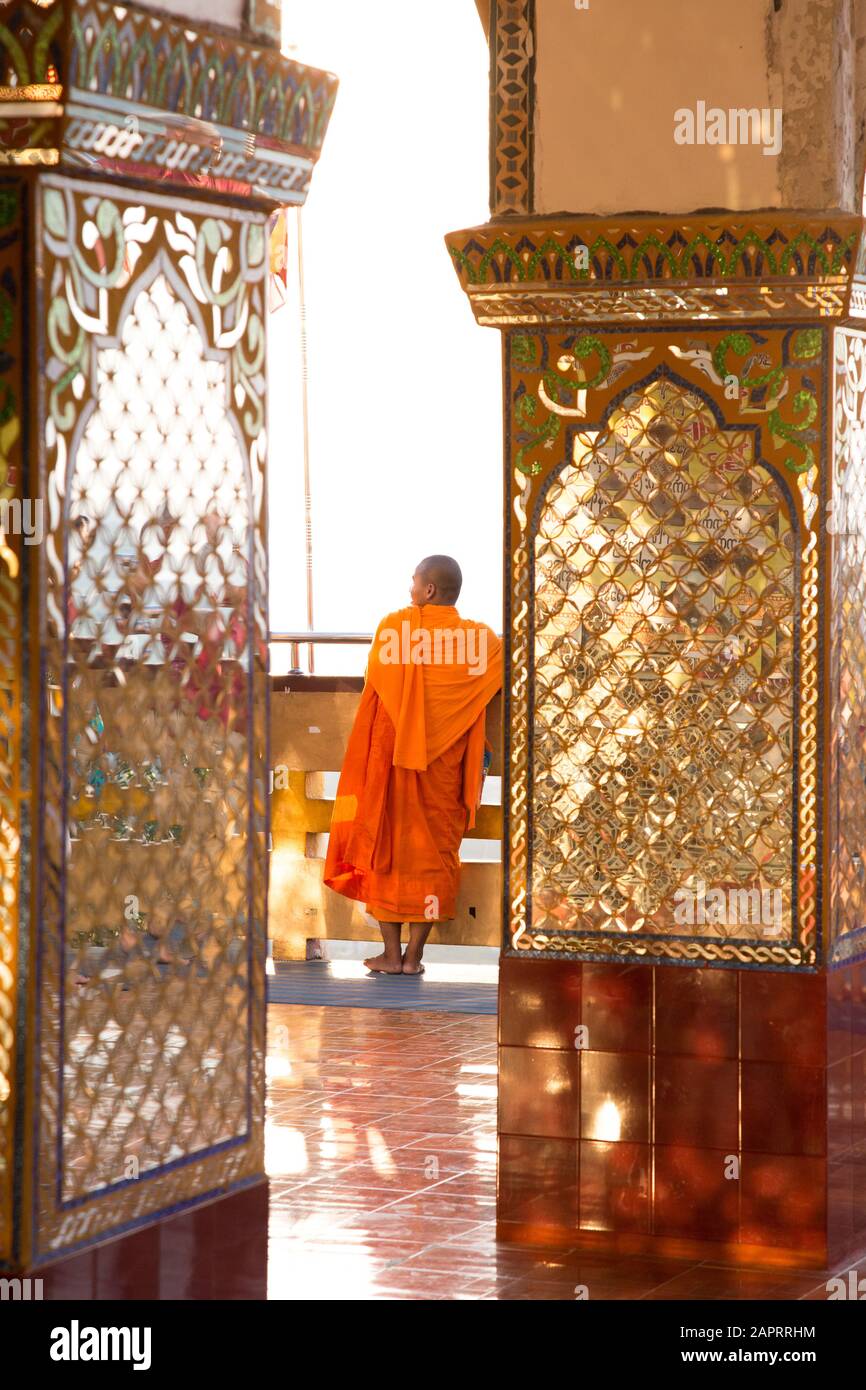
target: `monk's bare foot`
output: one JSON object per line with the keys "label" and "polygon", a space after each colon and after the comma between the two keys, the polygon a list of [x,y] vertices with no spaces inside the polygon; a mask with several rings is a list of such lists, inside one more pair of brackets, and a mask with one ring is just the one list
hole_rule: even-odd
{"label": "monk's bare foot", "polygon": [[373,973],[380,973],[397,974],[402,973],[402,962],[399,960],[395,962],[383,954],[379,956],[366,959],[363,962],[366,968]]}
{"label": "monk's bare foot", "polygon": [[424,973],[424,964],[404,956],[402,967],[402,973],[409,974],[419,974]]}

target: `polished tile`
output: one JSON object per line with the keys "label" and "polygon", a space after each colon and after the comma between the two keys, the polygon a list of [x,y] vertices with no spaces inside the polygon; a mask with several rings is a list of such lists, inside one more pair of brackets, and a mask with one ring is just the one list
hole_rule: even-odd
{"label": "polished tile", "polygon": [[858,1149],[866,1149],[866,1049],[853,1055],[851,1061],[851,1134],[852,1146]]}
{"label": "polished tile", "polygon": [[848,966],[828,971],[826,978],[827,1000],[827,1061],[828,1065],[850,1057],[853,1049],[852,1028],[853,1006],[853,980],[855,967]]}
{"label": "polished tile", "polygon": [[828,1156],[831,1161],[839,1159],[851,1149],[853,1142],[853,1059],[849,1055],[828,1066],[826,1074],[827,1084],[827,1114]]}
{"label": "polished tile", "polygon": [[[37,1277],[43,1279],[43,1299],[53,1301],[91,1301],[97,1297],[97,1250],[90,1250],[40,1270]],[[158,1290],[158,1274],[150,1271],[142,1282],[143,1290],[135,1295],[142,1298],[157,1297],[158,1293],[148,1292],[149,1288]],[[133,1254],[132,1258],[136,1261],[137,1255]]]}
{"label": "polished tile", "polygon": [[796,1067],[773,1063],[743,1062],[742,1067],[742,1146],[744,1151],[794,1155],[798,1154],[818,1156],[826,1153],[826,1072],[818,1067]]}
{"label": "polished tile", "polygon": [[[651,1301],[674,1300],[726,1301],[731,1300],[782,1300],[799,1296],[790,1290],[798,1285],[796,1280],[775,1270],[753,1271],[702,1264],[677,1275],[642,1297]],[[808,1275],[801,1286],[804,1292],[814,1287],[814,1275]]]}
{"label": "polished tile", "polygon": [[[724,1177],[726,1155],[737,1150],[730,1128],[738,972],[655,969],[655,1061],[647,1042],[652,999],[643,982],[653,969],[586,968],[581,1013],[600,1052],[574,1050],[568,996],[560,993],[550,1026],[520,1004],[505,1036],[544,1044],[506,1043],[503,1074],[517,1083],[516,1099],[503,1098],[508,1123],[549,1128],[554,1133],[496,1132],[496,1024],[494,1018],[453,1017],[445,1028],[437,1017],[336,1009],[317,1011],[303,1028],[293,1022],[306,1008],[272,1007],[272,1022],[288,1021],[288,1079],[272,1087],[274,1133],[286,1131],[291,1142],[273,1152],[292,1171],[275,1177],[269,1283],[271,1298],[573,1301],[584,1285],[592,1298],[780,1299],[825,1296],[822,1271],[734,1269],[715,1262],[579,1249],[569,1243],[606,1234],[679,1240],[682,1232],[701,1228],[709,1240],[765,1242],[783,1259],[817,1258],[823,1233],[825,1176],[823,1158],[806,1154],[743,1153],[740,1184]],[[823,1084],[818,1069],[757,1060],[748,1062],[751,1139],[802,1143],[803,1080],[807,1114]],[[825,1175],[838,1221],[845,1221],[848,1174],[839,1166]],[[840,1114],[836,1145],[846,1138],[846,1082],[841,1070],[830,1078],[830,1097]],[[650,1147],[651,1064],[655,1067],[657,1130],[679,1142]],[[851,1161],[857,1162],[855,1113],[862,1073],[851,1063]],[[592,1137],[577,1141],[572,1118],[576,1109]],[[553,1225],[562,1233],[555,1248],[537,1243]],[[536,1239],[535,1246],[504,1239],[511,1230]],[[851,1215],[861,1222],[866,1246],[866,1209]],[[782,1120],[756,1121],[761,1108]],[[773,1029],[760,1047],[778,1045]],[[500,1152],[497,1238],[497,1146]]]}
{"label": "polished tile", "polygon": [[261,1300],[267,1296],[268,1184],[261,1182],[212,1202],[206,1203],[36,1271],[43,1282],[44,1300],[82,1301],[99,1300]]}
{"label": "polished tile", "polygon": [[[582,1112],[587,1136],[496,1132],[496,1024],[494,1018],[275,1005],[269,1010],[268,1165],[271,1172],[269,1228],[265,1221],[266,1190],[236,1195],[45,1270],[46,1296],[84,1300],[118,1295],[187,1299],[223,1297],[227,1274],[242,1297],[334,1301],[573,1301],[585,1287],[591,1299],[825,1299],[831,1270],[733,1269],[717,1259],[678,1259],[579,1247],[580,1243],[617,1236],[670,1240],[701,1230],[708,1239],[762,1243],[784,1260],[820,1260],[826,1219],[839,1244],[866,1246],[866,1059],[834,1069],[827,1075],[833,1162],[808,1153],[743,1152],[739,1184],[722,1176],[729,1145],[710,1146],[706,1135],[730,1133],[707,1101],[730,1096],[729,1013],[732,971],[697,971],[710,982],[667,984],[678,971],[656,969],[656,1055],[636,1047],[621,1053],[507,1045],[502,1051],[520,1059],[521,1114],[558,1128]],[[820,1069],[750,1059],[745,1065],[749,1140],[801,1145],[824,1080]],[[591,973],[589,1013],[605,1041],[644,1039],[642,987],[626,969]],[[652,1063],[663,1136],[701,1133],[699,1143],[661,1143],[649,1148]],[[526,1095],[541,1077],[547,1093],[536,1109]],[[624,1023],[618,1012],[631,994],[638,1020]],[[540,1243],[552,1225],[560,1229],[556,1247]],[[846,1252],[836,1269],[854,1268],[856,1256]],[[604,1023],[601,999],[607,999],[616,1016]],[[500,1151],[498,1228],[496,1203],[497,1146]],[[547,1054],[538,1071],[526,1056]]]}
{"label": "polished tile", "polygon": [[822,1249],[826,1215],[826,1162],[821,1158],[743,1153],[741,1168],[741,1242],[805,1251]]}
{"label": "polished tile", "polygon": [[655,1233],[683,1238],[732,1241],[737,1240],[739,1225],[739,1191],[735,1164],[729,1151],[722,1149],[713,1150],[691,1147],[657,1145],[654,1150],[655,1168],[652,1228]]}
{"label": "polished tile", "polygon": [[644,1055],[581,1052],[581,1138],[605,1141],[648,1141],[650,1136],[650,1059]]}
{"label": "polished tile", "polygon": [[581,963],[573,961],[539,961],[503,956],[500,965],[499,988],[499,1040],[501,1044],[541,1048],[573,1049],[575,1045],[575,1029],[581,1024]]}
{"label": "polished tile", "polygon": [[621,1142],[603,1143],[584,1140],[580,1145],[580,1227],[587,1230],[621,1232],[648,1232],[650,1220],[650,1145]]}
{"label": "polished tile", "polygon": [[853,1054],[866,1050],[866,961],[861,961],[851,967],[851,1049]]}
{"label": "polished tile", "polygon": [[748,1060],[774,1062],[791,1066],[820,1066],[825,1064],[827,1017],[826,983],[822,975],[796,974],[782,971],[741,971],[741,1023],[742,1057]]}
{"label": "polished tile", "polygon": [[849,1157],[836,1161],[831,1160],[828,1164],[827,1187],[827,1211],[828,1245],[831,1254],[841,1253],[850,1248],[855,1240],[854,1209],[855,1181],[855,1165]]}
{"label": "polished tile", "polygon": [[851,1161],[853,1172],[853,1221],[855,1236],[866,1244],[866,1155],[855,1150]]}
{"label": "polished tile", "polygon": [[655,968],[655,1048],[657,1053],[702,1057],[738,1058],[738,972],[734,970],[659,966]]}
{"label": "polished tile", "polygon": [[718,1058],[665,1056],[657,1055],[655,1061],[655,1138],[656,1144],[732,1149],[737,1150],[739,1140],[739,1069],[737,1061]]}
{"label": "polished tile", "polygon": [[409,1149],[419,1150],[428,1155],[438,1157],[475,1155],[479,1163],[483,1157],[492,1157],[496,1154],[497,1139],[495,1130],[483,1131],[477,1130],[473,1133],[451,1134],[433,1134],[412,1140],[404,1146]]}
{"label": "polished tile", "polygon": [[519,1047],[500,1047],[500,1098],[499,1127],[501,1132],[562,1138],[577,1138],[579,1134],[580,1112],[580,1077],[581,1053]]}
{"label": "polished tile", "polygon": [[502,1220],[574,1228],[578,1226],[579,1212],[578,1160],[580,1147],[576,1139],[557,1139],[507,1135],[503,1134],[500,1139],[499,1164],[499,1215]]}
{"label": "polished tile", "polygon": [[652,981],[654,967],[643,965],[611,965],[585,961],[583,966],[582,985],[581,1022],[587,1031],[582,1046],[594,1051],[649,1053],[651,1042]]}

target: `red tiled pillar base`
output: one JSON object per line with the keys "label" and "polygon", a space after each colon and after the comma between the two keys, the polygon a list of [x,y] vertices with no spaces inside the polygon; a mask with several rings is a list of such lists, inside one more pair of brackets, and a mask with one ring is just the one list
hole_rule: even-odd
{"label": "red tiled pillar base", "polygon": [[509,1238],[716,1258],[731,1262],[824,1267],[866,1246],[866,963],[811,975],[777,972],[501,958],[498,1231]]}
{"label": "red tiled pillar base", "polygon": [[267,1292],[268,1184],[263,1182],[78,1253],[28,1271],[30,1279],[42,1279],[42,1298],[48,1300],[265,1300]]}

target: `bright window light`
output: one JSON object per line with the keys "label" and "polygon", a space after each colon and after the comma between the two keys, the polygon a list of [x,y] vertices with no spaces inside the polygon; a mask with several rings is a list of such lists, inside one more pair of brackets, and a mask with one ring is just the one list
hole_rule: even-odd
{"label": "bright window light", "polygon": [[[453,553],[464,570],[463,613],[501,630],[501,398],[499,333],[476,325],[443,241],[444,233],[488,220],[488,53],[478,13],[468,0],[439,0],[433,9],[392,0],[316,0],[316,4],[284,2],[284,51],[299,61],[337,73],[341,86],[302,220],[307,343],[315,628],[333,631],[370,632],[383,614],[407,603],[410,578],[417,559],[434,552]],[[271,628],[281,630],[306,628],[302,405],[295,212],[289,212],[289,300],[269,318],[270,405]],[[367,648],[316,649],[317,673],[362,671]]]}

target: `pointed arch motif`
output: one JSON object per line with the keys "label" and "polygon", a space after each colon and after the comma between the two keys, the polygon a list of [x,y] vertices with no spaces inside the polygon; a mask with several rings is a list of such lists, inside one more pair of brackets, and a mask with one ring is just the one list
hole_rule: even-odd
{"label": "pointed arch motif", "polygon": [[798,576],[796,529],[786,485],[755,457],[753,431],[719,427],[717,411],[669,373],[656,373],[617,402],[602,428],[578,433],[570,461],[549,479],[536,507],[532,572],[534,756],[531,777],[531,918],[534,929],[749,941],[789,938],[795,905],[793,757]]}
{"label": "pointed arch motif", "polygon": [[[49,327],[48,417],[41,445],[42,495],[46,496],[43,651],[44,802],[54,810],[41,818],[40,986],[37,999],[40,1067],[59,1081],[34,1121],[36,1247],[41,1256],[249,1180],[263,1170],[261,1105],[266,816],[266,579],[263,410],[259,399],[265,268],[262,214],[200,204],[52,175],[40,187],[40,257]],[[133,1108],[122,1100],[131,1082],[139,1100]],[[100,1106],[86,1078],[99,1075]]]}

